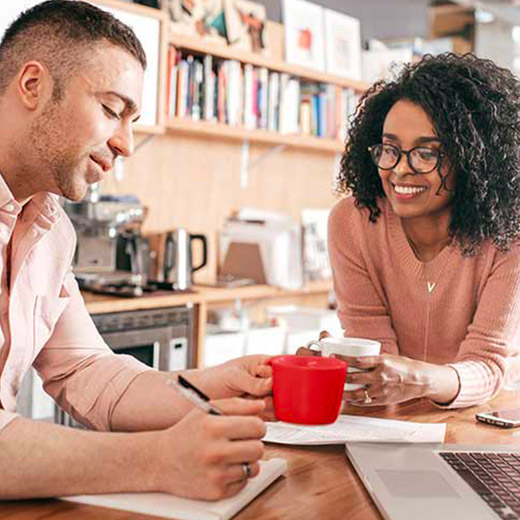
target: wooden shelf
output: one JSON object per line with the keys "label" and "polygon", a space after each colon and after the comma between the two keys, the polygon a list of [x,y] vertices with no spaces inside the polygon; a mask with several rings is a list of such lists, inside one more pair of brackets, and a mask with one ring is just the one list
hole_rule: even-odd
{"label": "wooden shelf", "polygon": [[279,144],[301,149],[311,150],[329,153],[342,153],[344,149],[344,144],[338,140],[327,138],[321,138],[296,134],[284,134],[262,130],[248,130],[241,127],[232,127],[226,124],[203,121],[196,121],[186,118],[174,118],[167,121],[167,131],[178,133],[198,136],[211,137],[239,141],[248,141],[256,143],[279,145]]}
{"label": "wooden shelf", "polygon": [[347,88],[351,88],[358,92],[362,92],[368,89],[370,85],[364,82],[350,79],[290,64],[283,61],[273,59],[256,54],[242,51],[235,50],[225,45],[218,45],[213,42],[209,43],[201,39],[184,35],[177,34],[170,26],[170,32],[169,39],[170,43],[179,48],[188,49],[194,52],[216,56],[225,59],[236,60],[245,63],[249,63],[258,67],[265,67],[271,70],[279,72],[286,73],[316,82],[333,84]]}

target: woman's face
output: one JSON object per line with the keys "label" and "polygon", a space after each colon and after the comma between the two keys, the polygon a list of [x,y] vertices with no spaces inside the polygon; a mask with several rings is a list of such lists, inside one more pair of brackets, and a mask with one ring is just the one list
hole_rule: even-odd
{"label": "woman's face", "polygon": [[[429,173],[416,173],[410,165],[405,154],[402,154],[398,164],[389,170],[378,169],[385,194],[396,214],[402,218],[409,218],[428,217],[437,218],[443,215],[450,215],[454,184],[454,175],[450,172],[449,165],[445,156],[441,157],[440,164]],[[422,165],[423,157],[426,164],[430,163],[435,164],[435,154],[440,151],[440,140],[437,136],[432,123],[426,112],[418,105],[408,100],[400,100],[390,109],[384,122],[382,140],[383,145],[391,145],[401,151],[407,151],[415,147],[421,147],[427,149],[414,152],[416,161],[413,165]],[[449,191],[442,187],[441,175],[446,178],[446,185]],[[395,149],[387,146],[385,154],[393,154]]]}

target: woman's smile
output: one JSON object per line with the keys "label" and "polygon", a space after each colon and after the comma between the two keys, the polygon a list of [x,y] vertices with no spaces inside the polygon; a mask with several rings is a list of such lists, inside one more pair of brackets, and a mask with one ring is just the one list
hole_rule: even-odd
{"label": "woman's smile", "polygon": [[410,201],[416,199],[426,192],[428,188],[426,186],[397,183],[390,182],[392,187],[392,191],[394,198],[400,201]]}

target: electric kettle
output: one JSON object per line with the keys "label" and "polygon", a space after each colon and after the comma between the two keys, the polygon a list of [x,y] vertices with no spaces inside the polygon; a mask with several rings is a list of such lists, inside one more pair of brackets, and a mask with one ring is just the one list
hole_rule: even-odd
{"label": "electric kettle", "polygon": [[[205,236],[201,234],[190,234],[185,228],[178,228],[173,231],[166,234],[165,242],[163,270],[164,281],[172,283],[173,287],[177,290],[187,290],[191,287],[192,281],[192,274],[203,267],[207,264],[207,240]],[[202,259],[199,265],[194,266],[192,260],[192,245],[195,240],[201,241],[202,245]]]}

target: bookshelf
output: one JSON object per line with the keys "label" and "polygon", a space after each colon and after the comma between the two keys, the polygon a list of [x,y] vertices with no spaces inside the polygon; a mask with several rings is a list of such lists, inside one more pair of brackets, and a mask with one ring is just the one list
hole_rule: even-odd
{"label": "bookshelf", "polygon": [[[147,75],[154,75],[154,85],[150,84],[149,89],[156,89],[153,94],[143,97],[144,109],[148,105],[153,105],[151,110],[156,111],[156,116],[145,124],[136,125],[135,129],[136,133],[153,134],[176,134],[196,138],[210,137],[230,142],[246,142],[273,145],[281,145],[302,150],[332,154],[341,153],[344,148],[343,139],[296,133],[283,133],[275,130],[257,129],[252,130],[245,128],[243,124],[232,126],[225,123],[216,123],[203,120],[193,120],[187,117],[168,117],[166,106],[167,93],[168,55],[168,49],[170,45],[186,53],[192,53],[196,55],[210,55],[217,60],[231,60],[257,68],[264,68],[271,72],[288,75],[305,82],[334,86],[360,93],[369,87],[366,83],[287,63],[281,57],[278,51],[278,57],[268,57],[258,54],[237,50],[224,44],[220,44],[190,35],[178,33],[174,24],[169,21],[165,7],[159,10],[117,0],[95,0],[98,5],[114,10],[126,16],[134,16],[140,25],[151,19],[159,22],[159,34],[155,36],[159,41],[157,70],[147,71]],[[277,25],[277,39],[284,33],[281,25],[268,22],[272,25]]]}
{"label": "bookshelf", "polygon": [[282,60],[266,57],[259,54],[252,53],[236,50],[225,45],[220,45],[212,43],[207,43],[202,39],[177,34],[170,26],[169,39],[169,43],[177,47],[201,54],[210,54],[219,58],[239,61],[243,63],[249,63],[257,67],[264,67],[270,70],[288,74],[312,81],[332,84],[347,88],[351,88],[359,93],[369,88],[369,84],[363,82],[350,79],[290,64]]}
{"label": "bookshelf", "polygon": [[298,134],[284,134],[263,130],[249,130],[238,127],[232,127],[226,124],[203,121],[194,121],[183,118],[173,118],[167,120],[167,131],[173,133],[195,136],[206,137],[211,137],[234,141],[247,141],[255,143],[275,145],[283,145],[298,148],[304,150],[310,150],[319,152],[334,153],[341,153],[344,148],[344,144],[339,140],[300,135]]}
{"label": "bookshelf", "polygon": [[[341,153],[344,149],[343,138],[326,135],[316,136],[309,132],[281,131],[264,128],[246,128],[243,119],[233,126],[223,122],[208,121],[201,118],[193,118],[188,115],[179,116],[177,112],[175,117],[168,116],[166,122],[166,132],[194,137],[210,137],[221,140],[286,146],[303,150],[333,154]],[[185,56],[190,54],[201,56],[210,56],[214,59],[238,62],[242,67],[249,66],[259,69],[265,69],[270,73],[284,74],[303,82],[325,86],[333,86],[336,90],[347,89],[358,95],[369,87],[366,83],[290,64],[282,60],[249,52],[240,51],[222,44],[216,44],[197,37],[177,33],[174,25],[170,25],[168,43]],[[269,91],[271,86],[269,81]]]}

